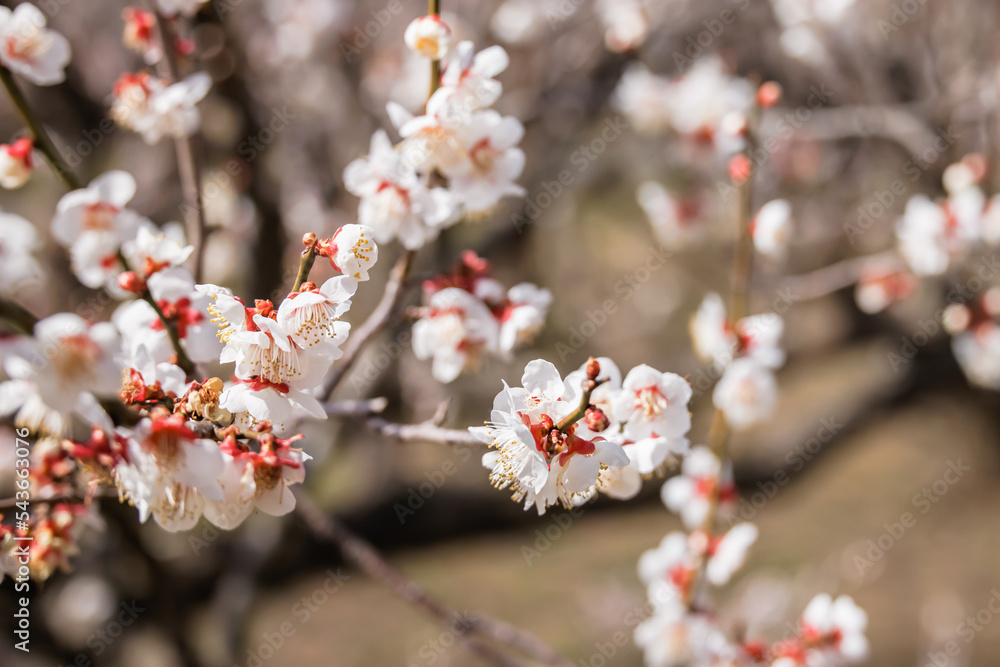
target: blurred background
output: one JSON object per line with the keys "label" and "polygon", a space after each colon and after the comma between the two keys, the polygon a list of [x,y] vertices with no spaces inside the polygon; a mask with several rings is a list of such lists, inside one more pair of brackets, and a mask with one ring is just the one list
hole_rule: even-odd
{"label": "blurred background", "polygon": [[[504,285],[528,280],[552,289],[555,298],[544,333],[510,363],[495,361],[445,387],[430,379],[429,363],[414,359],[402,324],[377,339],[338,390],[338,398],[387,397],[389,418],[406,423],[426,420],[450,398],[449,427],[482,424],[503,379],[515,385],[527,360],[542,356],[567,373],[592,356],[611,356],[624,370],[640,363],[688,375],[695,389],[693,443],[703,439],[711,414],[711,373],[693,354],[687,322],[706,292],[727,290],[736,206],[716,185],[727,182],[724,159],[667,132],[645,132],[615,94],[622,76],[637,60],[660,76],[679,77],[698,59],[716,54],[735,75],[782,84],[784,98],[764,115],[761,136],[777,138],[757,173],[755,205],[780,196],[794,206],[794,230],[787,262],[758,262],[754,278],[753,310],[783,315],[789,362],[779,374],[780,400],[774,419],[734,438],[732,448],[742,516],[762,531],[744,571],[718,598],[722,615],[752,634],[779,639],[811,596],[822,591],[849,593],[869,612],[873,667],[993,666],[1000,660],[1000,590],[998,395],[969,386],[937,324],[947,293],[961,276],[922,280],[911,295],[878,315],[860,313],[851,288],[827,289],[824,267],[893,248],[893,227],[911,195],[942,196],[942,171],[972,151],[988,159],[984,191],[996,192],[999,4],[988,0],[505,0],[443,0],[443,16],[460,38],[504,46],[512,56],[498,108],[526,124],[525,200],[509,198],[485,219],[453,227],[418,256],[418,275],[446,271],[465,247],[480,251]],[[21,666],[226,667],[233,665],[468,666],[480,664],[444,629],[343,563],[336,549],[315,541],[296,519],[256,515],[231,534],[204,525],[184,535],[137,523],[134,509],[105,498],[99,502],[104,525],[86,532],[72,573],[57,574],[36,592],[30,657],[0,641],[0,664]],[[204,104],[200,146],[211,235],[206,279],[246,296],[282,295],[294,277],[302,233],[326,235],[356,218],[357,200],[342,189],[342,168],[366,151],[373,130],[391,127],[384,109],[391,98],[416,112],[427,94],[429,71],[402,43],[403,29],[426,8],[415,0],[213,0],[196,16],[192,33],[200,66],[216,83]],[[391,562],[458,611],[485,611],[534,631],[579,666],[643,664],[628,635],[649,612],[635,568],[638,555],[680,524],[661,504],[655,480],[631,503],[604,501],[538,518],[489,485],[478,451],[466,446],[391,442],[347,420],[306,424],[306,451],[315,458],[305,487],[315,500],[385,552]],[[182,219],[173,150],[105,124],[114,80],[143,63],[121,45],[123,1],[53,0],[39,5],[75,50],[66,84],[27,92],[68,163],[85,182],[112,167],[132,172],[140,185],[133,208],[160,222]],[[665,244],[636,200],[636,188],[650,178],[698,202],[697,231],[689,244]],[[110,312],[112,301],[74,283],[62,250],[50,240],[43,251],[51,280],[22,297],[40,315],[89,303]],[[1,207],[33,221],[44,235],[63,186],[46,169],[21,191],[5,193]],[[399,246],[385,246],[369,291],[356,297],[350,320],[357,325],[373,306]],[[22,129],[9,104],[0,104],[0,138],[12,137]],[[8,580],[0,588],[0,618],[9,625],[13,594]],[[3,497],[12,496],[12,474],[0,476]],[[0,470],[12,470],[11,450],[1,449]],[[913,527],[896,528],[905,512],[917,517]],[[569,170],[570,183],[553,192],[560,173]],[[949,640],[961,647],[957,657],[942,654]]]}

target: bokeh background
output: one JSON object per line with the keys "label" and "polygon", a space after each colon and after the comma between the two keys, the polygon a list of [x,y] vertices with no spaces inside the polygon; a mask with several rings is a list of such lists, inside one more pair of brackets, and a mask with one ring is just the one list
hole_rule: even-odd
{"label": "bokeh background", "polygon": [[[482,253],[505,285],[528,280],[550,288],[556,297],[543,335],[511,363],[492,361],[449,386],[438,385],[408,348],[402,324],[375,341],[338,393],[340,398],[388,397],[392,420],[421,422],[449,398],[448,426],[481,424],[503,379],[516,384],[526,361],[542,356],[568,372],[593,355],[612,356],[623,369],[642,363],[688,375],[696,386],[694,442],[704,437],[711,411],[704,366],[692,353],[686,323],[706,291],[726,291],[736,209],[716,192],[725,164],[670,137],[624,129],[592,160],[573,159],[622,116],[611,103],[617,83],[632,60],[666,76],[682,73],[687,58],[719,54],[735,73],[782,84],[785,96],[763,125],[803,107],[817,88],[829,98],[777,144],[758,174],[756,204],[781,195],[793,202],[795,230],[787,263],[758,263],[754,278],[754,310],[781,310],[791,360],[779,375],[781,398],[773,420],[735,438],[732,449],[743,514],[762,529],[745,571],[717,597],[725,618],[776,639],[814,593],[849,592],[870,615],[871,665],[881,667],[1000,665],[1000,621],[988,610],[968,643],[961,624],[968,615],[1000,606],[1000,473],[997,395],[969,387],[941,331],[926,333],[949,288],[948,280],[923,281],[914,295],[877,317],[860,314],[849,287],[812,299],[819,268],[893,247],[893,225],[911,194],[941,195],[941,171],[971,151],[998,159],[998,5],[990,0],[645,0],[648,34],[640,49],[615,54],[604,43],[613,3],[565,0],[443,0],[443,15],[461,38],[504,45],[512,56],[498,109],[525,122],[527,200],[508,199],[489,217],[450,229],[417,259],[420,276],[447,269],[465,247]],[[72,664],[129,667],[276,665],[466,667],[481,664],[454,643],[454,636],[343,563],[335,548],[315,541],[294,517],[253,516],[239,530],[223,535],[207,525],[177,536],[137,522],[134,509],[100,500],[105,525],[86,534],[73,573],[56,575],[35,595],[32,655],[17,654],[0,641],[0,664],[28,667]],[[401,33],[425,7],[415,0],[214,0],[197,16],[191,38],[216,87],[202,106],[206,202],[213,227],[206,278],[248,296],[281,295],[295,274],[299,237],[309,230],[325,236],[355,218],[357,200],[344,191],[340,174],[349,161],[366,152],[371,132],[389,125],[383,106],[391,98],[417,110],[428,88],[427,64],[406,52]],[[386,553],[392,563],[458,610],[488,612],[534,631],[578,665],[641,665],[641,656],[626,637],[648,610],[635,567],[638,555],[680,524],[661,504],[653,480],[632,503],[598,502],[575,512],[535,516],[490,487],[477,450],[464,446],[391,442],[347,420],[307,425],[308,493]],[[106,122],[111,87],[119,75],[143,64],[120,44],[122,1],[49,0],[50,25],[70,38],[75,52],[65,85],[28,92],[68,163],[84,181],[112,167],[130,170],[140,184],[134,208],[159,222],[180,219],[180,193],[170,143],[151,146]],[[700,192],[707,202],[701,241],[682,251],[662,248],[634,193],[649,178]],[[38,315],[109,300],[74,283],[61,248],[49,241],[44,252],[51,280],[24,297]],[[24,190],[5,193],[0,204],[46,229],[63,186],[42,169]],[[921,154],[921,175],[853,243],[844,230]],[[381,273],[356,300],[350,318],[357,324],[372,307],[398,247],[382,247]],[[573,181],[535,215],[528,207],[566,169]],[[8,104],[0,104],[0,137],[13,137],[21,127]],[[0,586],[3,625],[10,624],[10,581]],[[282,624],[295,632],[261,660]],[[710,25],[726,9],[737,17],[716,34]],[[953,638],[962,647],[958,657],[937,656]],[[956,467],[963,471],[956,484],[934,485]],[[954,138],[944,151],[932,147],[939,131]],[[918,522],[900,533],[895,526],[908,511]],[[991,168],[983,189],[995,192],[997,170]],[[0,486],[9,497],[12,477],[3,472]],[[0,470],[13,467],[5,445]]]}

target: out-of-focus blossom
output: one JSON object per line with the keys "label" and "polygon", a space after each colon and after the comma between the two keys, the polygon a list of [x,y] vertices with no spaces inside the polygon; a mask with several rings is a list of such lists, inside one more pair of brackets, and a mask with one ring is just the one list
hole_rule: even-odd
{"label": "out-of-focus blossom", "polygon": [[196,105],[207,95],[212,83],[211,76],[199,71],[172,85],[147,73],[142,72],[138,74],[124,74],[115,84],[111,116],[124,127],[140,134],[147,144],[155,144],[165,137],[188,137],[197,130],[202,119]]}
{"label": "out-of-focus blossom", "polygon": [[670,192],[662,185],[654,181],[644,181],[637,190],[637,200],[645,213],[658,239],[665,245],[671,248],[679,248],[694,237],[702,229],[698,224],[702,217],[704,205],[697,193],[678,195]]}
{"label": "out-of-focus blossom", "polygon": [[753,242],[758,252],[770,258],[780,261],[784,260],[787,253],[787,247],[792,225],[790,204],[785,199],[777,199],[768,202],[762,206],[751,223],[751,230]]}
{"label": "out-of-focus blossom", "polygon": [[642,2],[638,0],[597,0],[596,9],[605,27],[604,41],[606,46],[611,52],[622,53],[636,49],[646,41],[650,28],[650,23]]}
{"label": "out-of-focus blossom", "polygon": [[42,11],[30,3],[25,2],[18,5],[13,11],[6,7],[0,7],[0,42],[4,45],[0,52],[0,63],[37,86],[48,86],[60,83],[65,79],[65,69],[71,58],[71,50],[68,40],[58,32],[46,28],[47,21]]}
{"label": "out-of-focus blossom", "polygon": [[766,366],[751,358],[739,358],[729,365],[713,391],[713,403],[723,411],[729,424],[736,429],[744,428],[768,418],[773,412],[777,396],[777,386],[773,371]]}
{"label": "out-of-focus blossom", "polygon": [[438,15],[427,15],[413,20],[407,27],[404,33],[404,41],[412,51],[432,60],[440,60],[446,56],[450,46],[451,30]]}
{"label": "out-of-focus blossom", "polygon": [[716,495],[720,513],[724,514],[733,507],[736,497],[736,489],[732,479],[731,465],[723,465],[715,455],[705,446],[692,447],[690,452],[684,459],[680,474],[668,480],[661,489],[661,498],[668,509],[679,514],[685,526],[692,530],[699,528],[703,525]]}
{"label": "out-of-focus blossom", "polygon": [[425,315],[413,325],[413,350],[418,359],[433,358],[432,374],[439,382],[452,382],[467,368],[474,367],[485,352],[498,347],[499,327],[497,320],[481,299],[460,288],[453,287],[438,291],[430,297]]}
{"label": "out-of-focus blossom", "polygon": [[0,212],[0,294],[13,295],[27,284],[41,279],[41,270],[32,253],[39,247],[39,236],[34,226],[22,217],[11,213]]}
{"label": "out-of-focus blossom", "polygon": [[16,189],[22,187],[29,179],[33,171],[33,141],[29,138],[21,138],[9,145],[0,143],[0,187],[7,189]]}

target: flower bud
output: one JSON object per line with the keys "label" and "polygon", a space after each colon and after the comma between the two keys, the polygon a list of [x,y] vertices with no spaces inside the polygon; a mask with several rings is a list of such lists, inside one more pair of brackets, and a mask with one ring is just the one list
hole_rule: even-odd
{"label": "flower bud", "polygon": [[601,370],[599,362],[593,357],[590,357],[587,362],[586,366],[586,370],[588,379],[593,380],[597,380]]}
{"label": "flower bud", "polygon": [[769,81],[762,84],[757,91],[757,101],[759,105],[764,108],[772,107],[781,99],[782,93],[782,88],[777,82]]}
{"label": "flower bud", "polygon": [[416,53],[432,60],[440,60],[446,55],[450,45],[451,29],[436,15],[428,15],[416,19],[409,24],[404,33],[404,40],[408,47]]}
{"label": "flower bud", "polygon": [[728,173],[733,182],[737,185],[741,185],[747,181],[751,174],[752,170],[752,164],[749,158],[743,154],[739,154],[732,157],[728,164]]}
{"label": "flower bud", "polygon": [[141,294],[146,288],[145,280],[133,271],[126,271],[118,275],[117,282],[120,288],[128,292],[136,294]]}
{"label": "flower bud", "polygon": [[591,406],[587,408],[585,418],[585,423],[588,429],[595,432],[602,432],[608,428],[610,421],[605,413],[599,408]]}
{"label": "flower bud", "polygon": [[308,232],[303,235],[302,240],[302,244],[307,248],[313,248],[316,244],[318,239],[317,235],[313,232]]}
{"label": "flower bud", "polygon": [[33,170],[32,153],[32,140],[28,138],[22,138],[9,145],[0,143],[0,186],[7,189],[16,189],[24,185],[30,177]]}

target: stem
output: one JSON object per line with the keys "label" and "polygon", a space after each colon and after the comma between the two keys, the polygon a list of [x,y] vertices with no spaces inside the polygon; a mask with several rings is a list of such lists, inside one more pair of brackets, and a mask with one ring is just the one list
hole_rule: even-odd
{"label": "stem", "polygon": [[599,386],[608,380],[608,378],[597,380],[588,380],[584,387],[584,391],[579,405],[575,410],[560,421],[555,427],[558,431],[564,431],[585,416],[587,410],[590,405],[590,399],[593,391]]}
{"label": "stem", "polygon": [[[754,250],[749,226],[753,216],[753,196],[754,172],[752,168],[744,183],[740,184],[738,213],[737,217],[738,235],[732,270],[729,312],[733,325],[749,314],[749,296]],[[707,439],[707,446],[722,464],[727,458],[729,427],[723,411],[716,406]],[[700,530],[711,536],[715,535],[719,501],[719,494],[722,483],[720,467],[720,475],[709,498],[709,508]],[[695,593],[703,579],[708,560],[704,553],[699,560],[698,575],[684,593],[684,603],[689,609],[693,609]],[[752,107],[747,116],[747,143],[746,154],[752,155],[756,146],[755,128],[758,115],[756,107]]]}
{"label": "stem", "polygon": [[505,654],[495,647],[480,640],[475,634],[489,635],[480,620],[474,623],[462,614],[450,609],[386,562],[373,546],[335,518],[322,513],[305,494],[296,490],[296,512],[315,536],[338,545],[344,557],[362,571],[386,585],[393,593],[416,606],[446,626],[453,628],[459,641],[472,651],[494,664],[506,667],[520,667],[523,663]]}
{"label": "stem", "polygon": [[173,322],[169,321],[156,301],[147,289],[142,293],[141,298],[149,304],[155,312],[167,333],[177,356],[177,366],[184,370],[187,376],[191,376],[194,371],[194,365],[183,347],[177,330]]}
{"label": "stem", "polygon": [[31,109],[28,103],[10,70],[0,65],[0,78],[7,92],[33,137],[35,146],[42,154],[53,170],[67,186],[71,190],[79,189],[83,187],[77,178],[62,162],[46,131]]}
{"label": "stem", "polygon": [[4,299],[0,299],[0,319],[6,320],[11,324],[20,332],[28,336],[32,335],[34,326],[37,322],[38,318],[17,303]]}
{"label": "stem", "polygon": [[[207,229],[204,217],[203,199],[200,184],[201,180],[200,165],[195,155],[192,137],[182,136],[174,139],[178,171],[185,200],[184,214],[188,238],[188,242],[194,246],[192,273],[196,283],[202,282],[202,277]],[[174,47],[176,37],[168,21],[158,10],[153,0],[149,0],[148,5],[156,19],[157,33],[163,55],[159,64],[161,75],[170,83],[175,83],[180,80],[180,71]]]}
{"label": "stem", "polygon": [[[431,76],[429,97],[437,91],[440,86],[441,68],[441,64],[440,60],[431,60]],[[440,16],[440,0],[428,0],[428,7],[427,14],[431,16]]]}
{"label": "stem", "polygon": [[412,266],[416,251],[406,249],[393,268],[381,300],[368,318],[349,339],[339,365],[333,371],[321,387],[317,390],[316,395],[322,399],[328,398],[335,388],[341,382],[357,359],[360,353],[369,340],[387,326],[405,292],[402,288]]}
{"label": "stem", "polygon": [[292,290],[292,292],[298,292],[302,284],[307,281],[316,258],[315,246],[304,249],[300,256],[300,262],[299,267]]}

